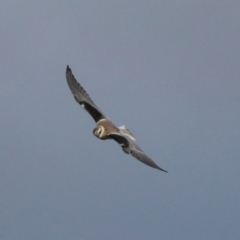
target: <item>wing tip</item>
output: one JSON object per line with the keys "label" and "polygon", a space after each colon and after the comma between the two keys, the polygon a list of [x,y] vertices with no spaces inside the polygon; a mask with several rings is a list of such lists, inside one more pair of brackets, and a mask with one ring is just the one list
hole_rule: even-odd
{"label": "wing tip", "polygon": [[67,74],[69,72],[71,72],[71,70],[68,64],[66,70]]}
{"label": "wing tip", "polygon": [[66,77],[68,82],[70,78],[71,79],[75,77],[74,76],[70,67],[69,66],[68,64],[66,70]]}
{"label": "wing tip", "polygon": [[157,167],[158,170],[168,173],[169,172],[159,167]]}

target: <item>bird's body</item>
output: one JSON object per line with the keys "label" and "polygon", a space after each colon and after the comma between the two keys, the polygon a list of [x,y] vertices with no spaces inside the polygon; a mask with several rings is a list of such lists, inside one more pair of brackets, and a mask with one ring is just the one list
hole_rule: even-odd
{"label": "bird's body", "polygon": [[98,137],[103,140],[108,139],[110,139],[109,135],[114,132],[115,133],[120,134],[120,130],[115,126],[113,122],[108,119],[101,119],[101,120],[97,122],[96,127],[95,129],[101,127],[103,128],[103,135]]}
{"label": "bird's body", "polygon": [[72,73],[71,69],[67,65],[66,73],[66,77],[69,87],[73,94],[76,101],[92,116],[96,123],[96,127],[93,130],[93,134],[101,140],[112,139],[119,143],[125,153],[130,154],[137,159],[147,165],[165,172],[168,172],[161,168],[151,159],[137,146],[135,142],[135,138],[129,130],[124,126],[116,127],[113,122],[108,119],[98,108],[85,90],[77,81]]}

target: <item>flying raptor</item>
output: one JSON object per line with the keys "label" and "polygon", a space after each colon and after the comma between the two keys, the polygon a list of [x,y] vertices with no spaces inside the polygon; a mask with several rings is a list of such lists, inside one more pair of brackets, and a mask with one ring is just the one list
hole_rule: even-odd
{"label": "flying raptor", "polygon": [[151,167],[158,169],[162,171],[167,172],[167,171],[161,168],[151,159],[137,146],[135,142],[136,140],[133,135],[125,126],[117,127],[109,120],[95,104],[83,87],[78,83],[73,74],[69,66],[67,66],[66,73],[66,78],[70,89],[76,101],[92,116],[96,123],[96,127],[93,130],[93,134],[97,137],[102,140],[111,139],[115,140],[122,148],[125,153],[130,154],[137,159],[143,163]]}

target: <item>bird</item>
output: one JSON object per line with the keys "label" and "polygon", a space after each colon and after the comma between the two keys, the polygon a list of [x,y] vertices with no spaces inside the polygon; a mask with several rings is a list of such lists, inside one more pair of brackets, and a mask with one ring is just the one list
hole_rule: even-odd
{"label": "bird", "polygon": [[136,139],[135,138],[128,128],[124,126],[116,127],[114,123],[107,117],[103,113],[96,105],[86,91],[79,83],[76,79],[72,72],[71,68],[67,64],[66,73],[66,79],[69,87],[75,99],[81,106],[84,109],[90,114],[96,123],[96,127],[93,129],[93,133],[98,139],[105,140],[110,139],[114,140],[121,146],[123,151],[127,154],[130,154],[137,159],[143,163],[151,167],[162,171],[167,173],[167,171],[160,167],[149,157],[144,153],[136,143]]}

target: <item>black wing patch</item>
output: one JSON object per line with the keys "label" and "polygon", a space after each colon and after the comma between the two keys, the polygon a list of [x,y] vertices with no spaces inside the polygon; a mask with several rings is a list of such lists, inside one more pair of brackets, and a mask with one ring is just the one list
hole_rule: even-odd
{"label": "black wing patch", "polygon": [[92,116],[95,121],[96,122],[97,122],[102,119],[106,118],[103,113],[99,110],[88,94],[85,90],[77,81],[72,73],[72,72],[68,65],[66,71],[66,78],[70,89],[76,101]]}
{"label": "black wing patch", "polygon": [[128,147],[129,145],[129,143],[127,139],[121,135],[112,133],[108,135],[123,147]]}

